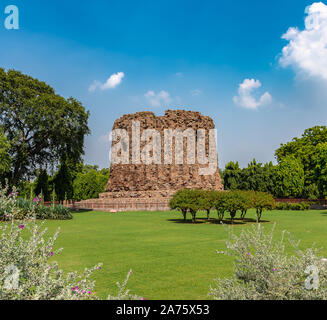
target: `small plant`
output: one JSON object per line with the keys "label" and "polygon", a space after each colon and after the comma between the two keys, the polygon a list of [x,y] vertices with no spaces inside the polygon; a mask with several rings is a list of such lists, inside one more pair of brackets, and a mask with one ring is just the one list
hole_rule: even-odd
{"label": "small plant", "polygon": [[311,248],[304,251],[299,249],[299,242],[295,242],[288,233],[289,241],[293,248],[293,255],[287,254],[285,250],[285,231],[283,232],[280,240],[274,240],[274,227],[270,233],[265,233],[263,227],[259,224],[248,229],[243,229],[239,236],[235,235],[230,227],[229,239],[226,243],[227,250],[221,253],[235,257],[234,270],[234,276],[230,279],[219,279],[215,280],[215,285],[210,288],[209,296],[213,297],[216,300],[308,300],[327,299],[327,268],[326,264],[318,254],[317,248]]}

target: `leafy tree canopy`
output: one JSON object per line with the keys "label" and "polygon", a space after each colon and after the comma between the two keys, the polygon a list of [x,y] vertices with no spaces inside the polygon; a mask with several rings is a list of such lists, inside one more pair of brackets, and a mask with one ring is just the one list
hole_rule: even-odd
{"label": "leafy tree canopy", "polygon": [[322,143],[317,146],[317,151],[313,159],[313,160],[315,164],[314,176],[317,183],[318,190],[321,197],[326,197],[327,195],[327,143]]}
{"label": "leafy tree canopy", "polygon": [[4,180],[5,174],[9,172],[10,171],[11,159],[9,153],[10,146],[4,133],[0,131],[0,181],[3,180]]}
{"label": "leafy tree canopy", "polygon": [[288,156],[283,158],[277,166],[275,172],[275,193],[277,197],[281,197],[285,198],[292,197],[301,197],[303,193],[304,189],[304,170],[301,161],[297,159],[292,156]]}
{"label": "leafy tree canopy", "polygon": [[74,195],[74,199],[78,200],[82,200],[98,198],[100,193],[105,192],[105,187],[108,181],[109,177],[109,170],[104,170],[98,171],[94,169],[89,170],[86,170],[78,173],[73,183]]}
{"label": "leafy tree canopy", "polygon": [[224,186],[226,190],[235,190],[240,188],[241,180],[242,169],[240,167],[238,162],[230,162],[226,165],[222,175],[224,183]]}
{"label": "leafy tree canopy", "polygon": [[288,156],[293,156],[301,161],[304,169],[305,179],[305,185],[308,186],[316,183],[315,166],[315,161],[314,159],[319,151],[319,144],[327,142],[327,126],[317,126],[305,130],[301,138],[294,138],[292,141],[285,144],[282,144],[280,148],[276,150],[275,155],[279,163]]}
{"label": "leafy tree canopy", "polygon": [[45,83],[15,70],[8,70],[0,69],[0,126],[2,127],[10,145],[9,153],[12,159],[11,174],[11,184],[17,184],[21,179],[35,174],[35,170],[41,167],[45,167],[49,164],[55,165],[60,161],[68,157],[75,162],[79,161],[83,152],[84,136],[89,133],[88,122],[89,112],[86,112],[81,103],[72,97],[66,99],[55,93],[54,89]]}

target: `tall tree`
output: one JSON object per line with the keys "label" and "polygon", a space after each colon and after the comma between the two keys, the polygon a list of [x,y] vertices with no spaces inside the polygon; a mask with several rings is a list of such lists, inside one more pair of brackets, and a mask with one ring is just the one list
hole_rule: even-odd
{"label": "tall tree", "polygon": [[282,198],[297,197],[301,197],[303,193],[304,187],[304,173],[303,166],[301,161],[291,156],[289,156],[282,159],[282,160],[278,165],[275,171],[275,195]]}
{"label": "tall tree", "polygon": [[314,173],[317,184],[318,189],[320,197],[327,197],[327,143],[322,143],[317,146],[317,152],[314,158],[313,159],[315,164],[315,168]]}
{"label": "tall tree", "polygon": [[276,150],[275,155],[279,163],[288,156],[292,156],[301,161],[304,169],[305,179],[305,187],[310,189],[314,188],[314,186],[317,182],[317,177],[315,174],[315,161],[314,159],[319,151],[318,146],[319,144],[327,142],[327,126],[317,126],[305,130],[301,138],[293,138],[292,141],[285,144],[282,144],[280,148]]}
{"label": "tall tree", "polygon": [[0,182],[3,181],[6,176],[6,174],[10,171],[11,159],[9,154],[10,144],[9,144],[5,135],[1,130],[0,132]]}
{"label": "tall tree", "polygon": [[264,169],[261,163],[257,163],[257,162],[254,158],[252,162],[248,164],[248,167],[243,169],[241,174],[242,178],[241,188],[240,189],[244,190],[263,191],[266,189],[265,184],[264,173]]}
{"label": "tall tree", "polygon": [[34,194],[38,196],[42,194],[43,194],[43,200],[46,201],[50,201],[51,199],[51,197],[49,187],[49,177],[47,171],[44,169],[40,170],[39,170],[34,190]]}
{"label": "tall tree", "polygon": [[238,162],[230,162],[226,164],[225,169],[223,172],[223,178],[224,186],[226,190],[235,190],[240,188],[241,180],[241,175],[242,171],[240,167]]}
{"label": "tall tree", "polygon": [[[82,172],[78,173],[73,183],[74,195],[74,200],[82,200],[98,198],[100,193],[105,192],[105,187],[108,181],[109,175],[109,170],[104,170],[104,169],[100,171],[96,170],[97,166],[85,165]],[[93,167],[95,169],[89,169]]]}
{"label": "tall tree", "polygon": [[12,159],[11,178],[11,183],[16,184],[23,178],[28,175],[34,175],[36,168],[45,167],[49,164],[55,165],[64,157],[68,157],[76,162],[79,161],[83,152],[84,136],[89,133],[88,122],[89,112],[87,112],[80,102],[71,97],[66,99],[55,93],[54,89],[45,83],[15,70],[8,70],[0,69],[0,125],[3,129],[10,144],[9,153]]}
{"label": "tall tree", "polygon": [[73,197],[73,175],[69,167],[66,162],[62,162],[57,173],[55,175],[53,179],[54,186],[58,201],[62,201],[68,199],[72,199]]}

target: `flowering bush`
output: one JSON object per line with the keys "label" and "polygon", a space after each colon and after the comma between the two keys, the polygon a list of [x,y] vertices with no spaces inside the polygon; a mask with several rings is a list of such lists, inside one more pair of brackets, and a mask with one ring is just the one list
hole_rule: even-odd
{"label": "flowering bush", "polygon": [[221,279],[215,280],[215,285],[211,287],[209,295],[217,300],[296,300],[327,299],[327,266],[325,260],[318,256],[318,249],[311,248],[304,251],[300,250],[297,243],[289,236],[289,240],[296,254],[289,256],[285,251],[285,231],[279,241],[273,239],[274,227],[271,232],[266,234],[260,224],[249,229],[243,229],[239,237],[230,230],[229,239],[226,243],[227,250],[224,254],[235,256],[234,275],[232,279]]}
{"label": "flowering bush", "polygon": [[[81,300],[98,299],[94,292],[95,281],[89,280],[94,271],[101,269],[101,263],[90,269],[86,268],[82,274],[75,272],[65,274],[59,268],[57,262],[51,262],[49,259],[59,254],[62,249],[58,250],[54,250],[55,242],[59,233],[59,229],[54,236],[45,240],[44,237],[47,229],[43,228],[43,223],[37,224],[32,211],[28,216],[28,220],[15,220],[21,213],[21,209],[15,205],[14,200],[11,196],[6,197],[0,191],[0,202],[1,208],[5,208],[4,212],[7,222],[0,223],[0,300]],[[122,285],[118,283],[119,291],[116,296],[109,295],[107,299],[116,299],[120,300],[135,299],[142,299],[134,295],[131,295],[126,288],[127,282],[131,274],[131,271]]]}
{"label": "flowering bush", "polygon": [[42,198],[36,197],[32,200],[28,200],[17,198],[18,194],[15,189],[10,193],[9,197],[5,196],[8,192],[8,187],[4,187],[6,188],[0,189],[0,220],[7,220],[9,214],[15,212],[15,219],[23,219],[28,217],[31,215],[36,217],[36,219],[45,220],[43,219],[63,220],[72,219],[71,210],[61,205],[52,205],[49,207],[42,205]]}

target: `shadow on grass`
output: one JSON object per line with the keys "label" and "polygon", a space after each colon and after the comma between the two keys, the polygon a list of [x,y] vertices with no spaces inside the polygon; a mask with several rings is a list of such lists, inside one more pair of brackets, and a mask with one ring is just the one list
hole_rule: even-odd
{"label": "shadow on grass", "polygon": [[79,209],[77,210],[72,210],[72,213],[82,213],[95,211],[92,209]]}
{"label": "shadow on grass", "polygon": [[[179,219],[170,219],[166,220],[168,221],[181,224],[215,224],[219,225],[222,223],[226,225],[243,225],[253,223],[257,223],[256,219],[246,218],[243,220],[239,219],[234,219],[233,224],[230,219],[225,219],[221,221],[217,219],[212,219],[212,218],[208,220],[205,218],[198,218],[195,223],[192,223],[192,220],[188,219],[185,222],[183,218]],[[260,223],[269,223],[270,221],[265,220],[261,220]]]}

